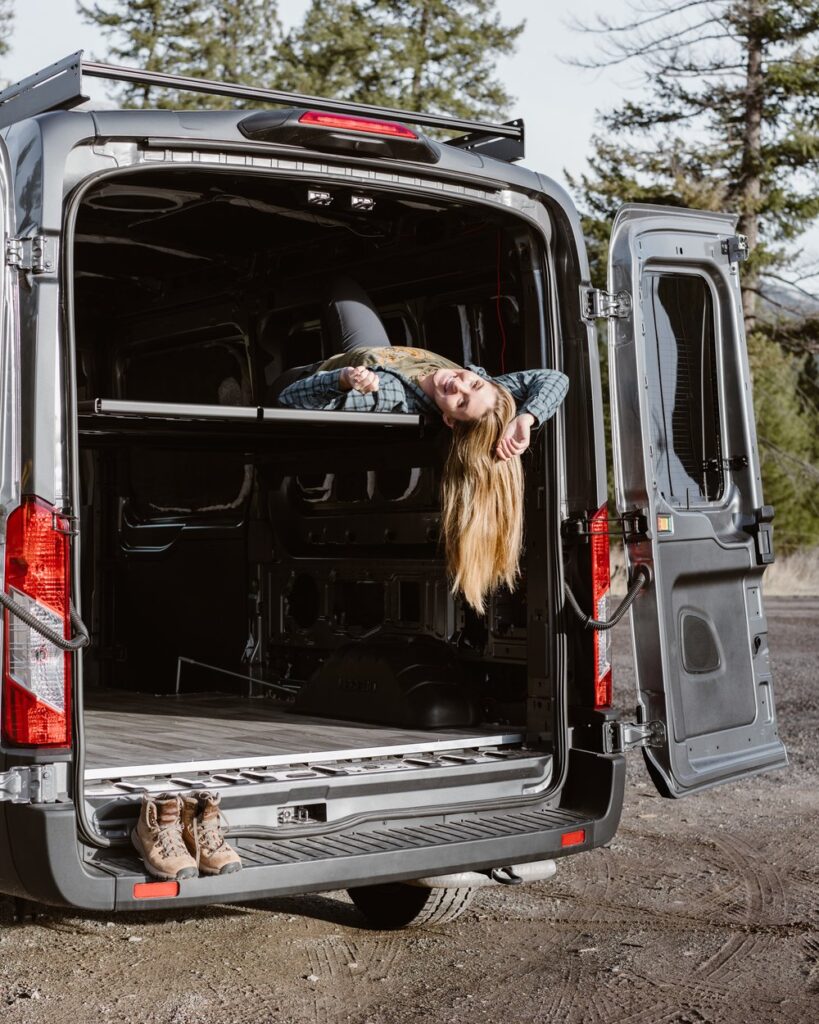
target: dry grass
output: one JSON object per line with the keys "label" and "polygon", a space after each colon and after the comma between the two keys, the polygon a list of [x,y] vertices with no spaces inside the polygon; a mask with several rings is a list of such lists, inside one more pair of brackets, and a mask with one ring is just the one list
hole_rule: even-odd
{"label": "dry grass", "polygon": [[767,569],[764,578],[764,592],[769,596],[787,597],[792,596],[819,596],[819,547],[813,549],[798,551],[789,556],[780,558]]}
{"label": "dry grass", "polygon": [[[780,597],[799,596],[819,596],[819,547],[797,552],[785,557],[779,557],[776,562],[767,568],[764,578],[764,593],[768,596]],[[626,591],[626,578],[623,554],[619,547],[613,546],[611,559],[612,587],[612,595],[624,595]]]}

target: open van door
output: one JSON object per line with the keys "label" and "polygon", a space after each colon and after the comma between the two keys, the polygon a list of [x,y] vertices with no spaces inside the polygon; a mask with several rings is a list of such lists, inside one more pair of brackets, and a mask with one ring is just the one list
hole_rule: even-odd
{"label": "open van door", "polygon": [[652,777],[663,795],[679,797],[732,779],[786,765],[788,757],[777,733],[761,586],[765,565],[773,560],[770,522],[774,511],[763,503],[738,274],[739,261],[748,253],[744,238],[736,235],[734,216],[647,205],[621,207],[613,226],[609,262],[609,344],[613,445],[618,513],[631,521],[640,516],[645,530],[627,532],[626,552],[629,566],[649,565],[654,581],[632,607],[631,616],[640,716],[654,740],[644,751]]}

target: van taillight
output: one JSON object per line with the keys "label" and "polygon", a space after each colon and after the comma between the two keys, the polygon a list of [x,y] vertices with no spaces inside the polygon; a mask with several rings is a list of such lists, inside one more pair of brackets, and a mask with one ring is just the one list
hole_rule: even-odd
{"label": "van taillight", "polygon": [[[4,612],[2,712],[3,742],[18,745],[69,746],[71,741],[70,709],[71,655],[62,651],[9,612]],[[52,508],[38,498],[26,498],[10,515],[7,522],[5,561],[5,592],[45,625],[70,637],[70,597],[68,525]]]}
{"label": "van taillight", "polygon": [[[603,505],[590,519],[590,529],[593,618],[604,621],[608,619],[608,612],[610,589],[610,549],[607,506]],[[610,657],[610,635],[608,631],[594,631],[592,636],[594,663],[594,707],[598,709],[609,708],[612,704],[612,671]]]}

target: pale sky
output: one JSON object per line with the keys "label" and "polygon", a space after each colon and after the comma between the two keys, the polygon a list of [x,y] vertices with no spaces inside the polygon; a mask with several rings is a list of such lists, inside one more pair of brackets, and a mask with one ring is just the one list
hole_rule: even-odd
{"label": "pale sky", "polygon": [[[584,71],[567,65],[559,59],[580,51],[587,53],[590,40],[581,37],[566,25],[568,17],[587,18],[602,10],[613,19],[629,10],[628,0],[499,0],[498,8],[506,24],[528,20],[514,57],[501,60],[498,67],[499,76],[511,93],[517,97],[512,115],[524,117],[526,128],[526,165],[565,184],[564,168],[577,175],[584,168],[596,109],[609,107],[629,92],[637,79],[633,70]],[[80,48],[104,60],[106,43],[97,31],[83,22],[76,10],[75,0],[15,0],[15,24],[10,53],[0,60],[2,76],[15,81]],[[280,0],[279,11],[286,26],[300,20],[309,0]],[[805,238],[809,254],[819,256],[819,225]],[[106,99],[103,83],[91,81],[93,99]]]}

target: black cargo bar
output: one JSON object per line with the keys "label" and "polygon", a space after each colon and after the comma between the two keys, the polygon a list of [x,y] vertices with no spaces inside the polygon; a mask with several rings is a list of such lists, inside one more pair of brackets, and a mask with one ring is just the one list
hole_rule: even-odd
{"label": "black cargo bar", "polygon": [[83,75],[103,79],[254,101],[300,107],[305,106],[324,111],[392,119],[417,125],[523,142],[523,126],[521,121],[500,124],[345,101],[287,92],[149,71],[83,60],[83,51],[78,51],[0,92],[0,128],[40,113],[74,107],[88,98],[83,92]]}

